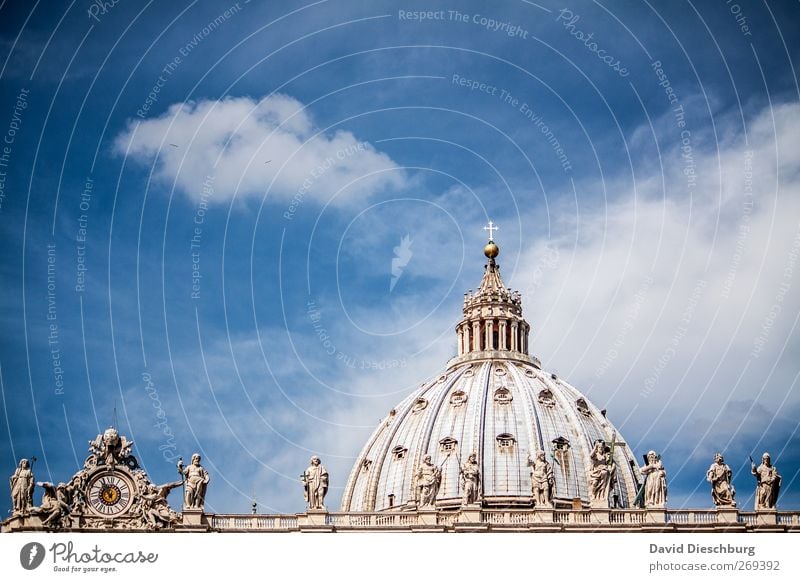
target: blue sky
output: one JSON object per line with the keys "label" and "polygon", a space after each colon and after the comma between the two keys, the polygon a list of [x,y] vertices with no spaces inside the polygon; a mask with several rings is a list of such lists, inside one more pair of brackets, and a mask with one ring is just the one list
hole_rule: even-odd
{"label": "blue sky", "polygon": [[753,506],[748,457],[768,450],[784,477],[782,506],[800,507],[798,298],[800,237],[800,90],[796,79],[798,5],[789,3],[483,2],[121,2],[0,3],[0,231],[2,238],[0,459],[9,475],[20,457],[36,456],[37,479],[67,480],[83,462],[88,441],[115,419],[155,482],[174,480],[174,459],[200,451],[213,478],[206,505],[215,512],[247,512],[254,494],[262,511],[302,511],[300,475],[311,454],[320,454],[332,477],[328,504],[336,508],[353,459],[381,417],[453,355],[462,294],[481,280],[485,221],[496,221],[505,283],[523,291],[533,353],[607,411],[638,456],[653,448],[661,452],[670,477],[670,506],[711,506],[704,474],[716,450],[725,452],[742,506]]}

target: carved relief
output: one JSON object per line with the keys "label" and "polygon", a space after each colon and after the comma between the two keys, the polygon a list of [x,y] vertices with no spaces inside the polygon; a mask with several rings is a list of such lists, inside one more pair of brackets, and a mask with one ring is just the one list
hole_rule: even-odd
{"label": "carved relief", "polygon": [[578,411],[583,415],[587,417],[591,417],[591,412],[587,403],[584,398],[579,398],[576,402],[576,407]]}

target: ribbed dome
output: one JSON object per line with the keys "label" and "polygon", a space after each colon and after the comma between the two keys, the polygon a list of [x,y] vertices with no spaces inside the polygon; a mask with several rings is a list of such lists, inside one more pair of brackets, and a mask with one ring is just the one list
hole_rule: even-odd
{"label": "ribbed dome", "polygon": [[552,464],[555,481],[553,499],[556,506],[590,506],[587,476],[590,454],[596,440],[614,441],[613,455],[617,470],[610,498],[611,506],[631,507],[641,480],[633,455],[604,414],[573,386],[540,369],[539,360],[528,355],[528,323],[522,318],[521,295],[504,287],[494,257],[490,257],[478,292],[464,298],[464,318],[457,325],[459,355],[449,362],[444,373],[425,383],[390,412],[366,443],[351,472],[342,500],[342,511],[364,511],[397,510],[415,503],[415,472],[428,454],[441,470],[441,481],[436,498],[437,509],[461,505],[460,465],[472,453],[476,453],[481,473],[482,504],[489,506],[530,505],[532,498],[529,459],[542,449]]}

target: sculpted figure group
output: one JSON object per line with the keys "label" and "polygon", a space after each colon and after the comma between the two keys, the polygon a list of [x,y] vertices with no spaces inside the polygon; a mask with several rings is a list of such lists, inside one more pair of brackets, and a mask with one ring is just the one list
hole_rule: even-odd
{"label": "sculpted figure group", "polygon": [[[32,467],[34,459],[21,459],[10,479],[10,489],[12,500],[12,516],[26,517],[31,516],[40,519],[42,526],[51,529],[97,527],[107,527],[110,521],[113,528],[133,530],[140,529],[155,530],[173,527],[180,521],[180,516],[170,508],[166,498],[171,490],[184,486],[184,509],[203,509],[209,474],[200,464],[200,455],[193,455],[191,465],[184,468],[181,461],[178,465],[181,480],[161,485],[154,485],[131,453],[132,442],[119,435],[115,428],[110,428],[90,443],[90,454],[83,466],[69,481],[56,484],[35,480]],[[98,487],[103,502],[120,510],[113,513],[98,514]],[[34,487],[43,489],[41,505],[33,506]],[[118,476],[115,485],[102,480],[109,474]]]}

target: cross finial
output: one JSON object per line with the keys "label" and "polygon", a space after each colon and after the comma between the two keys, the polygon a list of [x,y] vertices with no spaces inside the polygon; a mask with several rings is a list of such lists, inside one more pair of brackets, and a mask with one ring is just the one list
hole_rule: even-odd
{"label": "cross finial", "polygon": [[488,231],[489,235],[489,241],[492,242],[493,240],[493,231],[499,230],[498,229],[498,227],[490,220],[489,219],[488,226],[483,227],[483,230]]}

